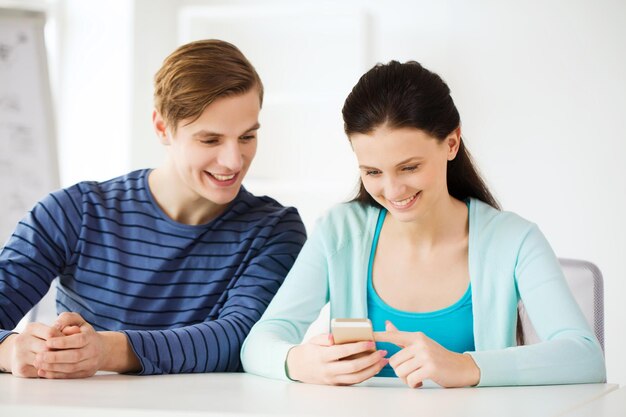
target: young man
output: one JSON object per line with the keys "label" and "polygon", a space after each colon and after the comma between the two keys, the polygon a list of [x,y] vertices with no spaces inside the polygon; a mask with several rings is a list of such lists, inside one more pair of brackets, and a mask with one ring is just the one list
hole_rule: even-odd
{"label": "young man", "polygon": [[[24,218],[0,253],[0,330],[0,364],[0,370],[24,377],[69,378],[89,377],[99,370],[145,374],[240,371],[239,349],[251,326],[259,319],[292,265],[306,238],[304,227],[295,208],[285,208],[270,198],[253,196],[240,185],[254,157],[257,145],[258,118],[263,96],[263,85],[254,68],[236,47],[220,40],[204,40],[181,46],[166,59],[155,78],[153,125],[160,140],[166,147],[169,156],[163,166],[153,170],[139,170],[103,183],[83,182],[48,195]],[[38,302],[58,275],[57,310],[62,312],[52,326],[32,322],[21,335],[8,331]]]}

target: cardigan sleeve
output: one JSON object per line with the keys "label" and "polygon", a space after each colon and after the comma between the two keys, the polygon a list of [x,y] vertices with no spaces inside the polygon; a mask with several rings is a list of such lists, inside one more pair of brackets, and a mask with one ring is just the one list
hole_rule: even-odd
{"label": "cardigan sleeve", "polygon": [[606,374],[603,352],[600,345],[585,319],[566,282],[557,258],[547,241],[536,225],[532,225],[520,245],[514,272],[518,292],[538,335],[542,342],[531,345],[473,352],[469,352],[482,372],[479,386],[532,385],[605,382]]}
{"label": "cardigan sleeve", "polygon": [[308,239],[283,284],[261,318],[252,328],[242,347],[241,358],[243,367],[246,372],[270,378],[288,380],[285,360],[290,349],[301,342],[306,331],[310,325],[318,316],[321,309],[328,301],[328,255],[323,243],[323,231],[318,227]]}

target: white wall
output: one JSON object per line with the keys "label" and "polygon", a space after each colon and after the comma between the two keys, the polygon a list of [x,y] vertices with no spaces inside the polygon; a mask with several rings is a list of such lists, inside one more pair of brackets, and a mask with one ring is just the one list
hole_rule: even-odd
{"label": "white wall", "polygon": [[119,175],[128,170],[130,163],[131,125],[130,112],[132,100],[131,78],[132,52],[132,2],[125,0],[108,0],[104,2],[92,0],[59,0],[55,6],[58,30],[57,35],[60,46],[58,60],[57,77],[53,79],[53,86],[56,94],[61,180],[64,186],[83,180],[103,180]]}
{"label": "white wall", "polygon": [[[313,5],[327,11],[353,9],[366,14],[366,31],[360,38],[366,45],[361,71],[379,61],[415,59],[442,75],[450,85],[462,117],[465,138],[488,181],[505,208],[538,222],[559,256],[589,259],[604,271],[606,303],[606,355],[610,382],[626,383],[626,332],[622,331],[626,316],[622,298],[626,291],[626,282],[620,257],[626,255],[626,177],[621,171],[621,160],[626,153],[626,137],[621,125],[626,113],[626,3],[618,0],[583,1],[579,0],[527,1],[403,1],[347,0],[335,3],[279,1],[218,1],[146,0],[105,2],[66,0],[62,56],[62,87],[60,108],[63,178],[66,185],[78,179],[111,177],[129,169],[158,164],[163,155],[150,126],[152,77],[164,57],[180,43],[179,11],[188,6],[258,7],[258,3],[288,7]],[[303,117],[303,107],[294,106],[281,117],[268,117],[261,134],[281,135],[281,122],[289,126],[291,115],[304,121],[293,136],[303,147],[271,147],[272,141],[280,142],[286,138],[262,136],[262,151],[283,169],[252,185],[260,190],[271,190],[306,213],[307,226],[322,209],[351,191],[343,177],[354,162],[342,135],[339,117]],[[340,62],[318,61],[316,49],[282,41],[275,44],[294,60],[308,59],[322,77],[332,78]],[[311,151],[321,132],[332,132],[338,146],[325,142],[333,152]],[[317,190],[284,181],[286,176],[304,178],[317,180]],[[345,92],[356,82],[356,78],[329,99],[338,112]],[[331,166],[340,166],[342,181],[334,182]],[[263,30],[264,20],[254,21],[254,30]],[[268,67],[263,69],[268,75],[285,69]],[[245,38],[245,28],[237,27],[232,32]],[[336,34],[338,43],[355,34]]]}

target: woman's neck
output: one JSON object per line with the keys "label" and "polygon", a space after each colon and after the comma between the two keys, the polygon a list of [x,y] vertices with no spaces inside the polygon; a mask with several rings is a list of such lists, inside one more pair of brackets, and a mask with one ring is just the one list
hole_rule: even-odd
{"label": "woman's neck", "polygon": [[467,238],[469,229],[468,224],[468,211],[465,202],[460,201],[448,195],[446,195],[434,204],[417,219],[411,222],[401,222],[395,219],[392,215],[388,215],[385,221],[385,225],[394,239],[402,240],[416,248],[431,249],[441,244],[445,244],[449,242],[458,242],[458,240]]}

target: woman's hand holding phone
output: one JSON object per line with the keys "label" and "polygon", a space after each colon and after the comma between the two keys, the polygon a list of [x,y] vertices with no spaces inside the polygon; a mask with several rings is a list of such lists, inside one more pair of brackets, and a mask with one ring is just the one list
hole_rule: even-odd
{"label": "woman's hand holding phone", "polygon": [[375,351],[375,341],[364,341],[341,344],[335,344],[332,335],[324,334],[315,337],[306,342],[291,349],[287,356],[287,363],[288,375],[291,379],[307,383],[334,385],[350,385],[362,382],[376,375],[389,361],[385,358],[387,351]]}

